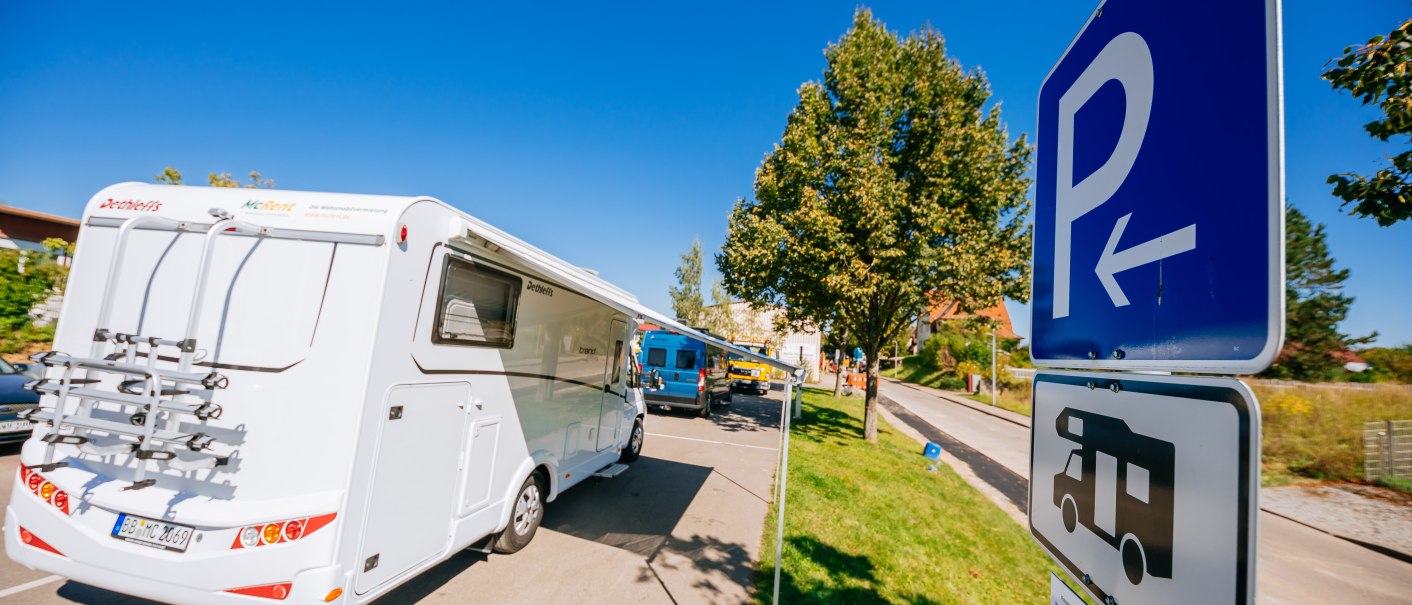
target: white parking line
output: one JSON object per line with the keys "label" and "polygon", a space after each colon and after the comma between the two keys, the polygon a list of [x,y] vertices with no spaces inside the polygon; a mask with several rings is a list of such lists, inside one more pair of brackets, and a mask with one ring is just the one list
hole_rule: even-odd
{"label": "white parking line", "polygon": [[6,589],[0,591],[0,598],[4,598],[22,592],[64,579],[61,575],[52,575]]}
{"label": "white parking line", "polygon": [[732,443],[671,435],[654,433],[646,433],[647,435],[655,437],[661,437],[684,440],[715,444],[764,450],[771,451],[778,451],[777,448]]}

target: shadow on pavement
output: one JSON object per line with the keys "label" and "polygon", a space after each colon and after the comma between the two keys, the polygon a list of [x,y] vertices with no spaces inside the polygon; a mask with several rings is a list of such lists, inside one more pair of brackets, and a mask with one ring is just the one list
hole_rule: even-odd
{"label": "shadow on pavement", "polygon": [[118,593],[72,581],[68,581],[56,591],[57,596],[72,602],[88,605],[161,605],[157,602]]}
{"label": "shadow on pavement", "polygon": [[433,594],[474,564],[486,560],[486,555],[471,551],[463,550],[435,566],[421,573],[374,601],[377,605],[387,605],[419,602]]}
{"label": "shadow on pavement", "polygon": [[777,431],[780,425],[781,400],[741,394],[733,394],[731,405],[713,409],[713,414],[709,419],[721,430],[732,432],[748,432]]}
{"label": "shadow on pavement", "polygon": [[[730,585],[726,587],[718,586],[712,579],[710,572],[717,572],[727,577],[732,585],[736,587],[751,585],[755,567],[744,544],[726,542],[709,536],[693,535],[688,541],[669,536],[662,548],[647,562],[656,574],[667,570],[677,570],[682,567],[675,562],[684,560],[689,561],[692,568],[709,573],[698,574],[700,578],[691,586],[710,602],[716,601],[710,597],[723,595],[732,592]],[[649,577],[644,575],[638,581],[649,581]]]}
{"label": "shadow on pavement", "polygon": [[543,527],[580,538],[623,549],[649,558],[664,544],[711,473],[711,468],[643,456],[631,464],[631,469],[611,480],[589,479],[594,485],[586,490],[584,485],[568,491],[546,507]]}

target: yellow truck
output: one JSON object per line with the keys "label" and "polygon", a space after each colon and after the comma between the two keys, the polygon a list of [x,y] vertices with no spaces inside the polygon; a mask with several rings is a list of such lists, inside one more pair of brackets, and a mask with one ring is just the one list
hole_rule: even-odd
{"label": "yellow truck", "polygon": [[[770,376],[771,372],[770,367],[765,364],[747,360],[733,353],[728,358],[728,375],[731,392],[752,392],[758,395],[767,394],[771,387]],[[732,344],[759,354],[774,357],[777,353],[766,339],[734,338]]]}

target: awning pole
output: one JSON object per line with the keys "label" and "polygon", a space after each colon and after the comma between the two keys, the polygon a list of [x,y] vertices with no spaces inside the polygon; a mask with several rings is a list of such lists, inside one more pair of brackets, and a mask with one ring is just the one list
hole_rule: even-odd
{"label": "awning pole", "polygon": [[781,562],[783,549],[785,522],[785,512],[789,443],[790,417],[789,408],[793,398],[793,387],[792,378],[786,380],[785,389],[785,397],[782,403],[781,418],[781,428],[783,445],[777,477],[778,483],[777,538],[773,590],[773,605],[778,605],[780,588],[781,572]]}

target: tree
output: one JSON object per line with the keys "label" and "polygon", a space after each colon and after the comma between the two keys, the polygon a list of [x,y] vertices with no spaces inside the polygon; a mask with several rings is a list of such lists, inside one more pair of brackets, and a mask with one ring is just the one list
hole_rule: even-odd
{"label": "tree", "polygon": [[1313,223],[1299,210],[1290,205],[1286,209],[1286,334],[1284,346],[1274,363],[1263,374],[1270,377],[1299,380],[1327,380],[1340,376],[1343,362],[1338,355],[1354,346],[1371,342],[1378,334],[1352,338],[1339,332],[1336,325],[1345,318],[1354,299],[1342,293],[1343,285],[1350,273],[1348,269],[1336,269],[1326,242],[1325,225]]}
{"label": "tree", "polygon": [[[1383,117],[1363,126],[1370,135],[1384,142],[1394,137],[1412,136],[1412,66],[1412,19],[1404,22],[1386,36],[1374,36],[1366,45],[1346,48],[1334,67],[1322,74],[1335,90],[1344,89],[1366,105],[1377,103]],[[1354,205],[1352,214],[1376,219],[1382,227],[1412,217],[1412,148],[1391,157],[1391,167],[1378,170],[1371,178],[1349,173],[1328,176],[1327,182],[1334,185],[1333,194],[1343,200],[1343,206]]]}
{"label": "tree", "polygon": [[901,39],[861,8],[847,33],[827,49],[823,81],[801,85],[782,138],[756,172],[753,200],[739,200],[732,211],[726,245],[716,261],[731,294],[757,305],[781,306],[792,325],[814,324],[863,347],[869,363],[865,405],[864,438],[876,441],[876,408],[880,350],[908,325],[931,291],[969,306],[991,303],[1003,296],[1027,299],[1031,233],[1026,223],[1029,148],[1023,136],[1011,144],[997,106],[986,107],[991,91],[980,70],[966,70],[946,55],[942,36],[930,28]]}
{"label": "tree", "polygon": [[672,300],[673,310],[678,320],[690,326],[698,326],[702,322],[704,305],[701,293],[701,244],[698,236],[693,242],[688,251],[681,256],[681,263],[674,273],[678,281],[678,286],[668,288]]}
{"label": "tree", "polygon": [[[275,182],[271,179],[263,179],[261,174],[257,171],[251,171],[248,176],[250,182],[243,184],[232,177],[231,173],[208,173],[208,185],[212,187],[233,188],[275,188]],[[168,165],[162,172],[154,177],[157,183],[172,185],[182,185],[182,172]]]}
{"label": "tree", "polygon": [[734,312],[731,298],[719,280],[714,280],[710,288],[711,292],[712,306],[704,310],[704,325],[713,332],[726,338],[730,338],[739,333],[743,329]]}
{"label": "tree", "polygon": [[1399,348],[1393,347],[1376,347],[1361,351],[1361,355],[1370,365],[1370,369],[1364,374],[1371,374],[1370,378],[1380,381],[1392,381],[1407,384],[1412,384],[1412,343]]}

